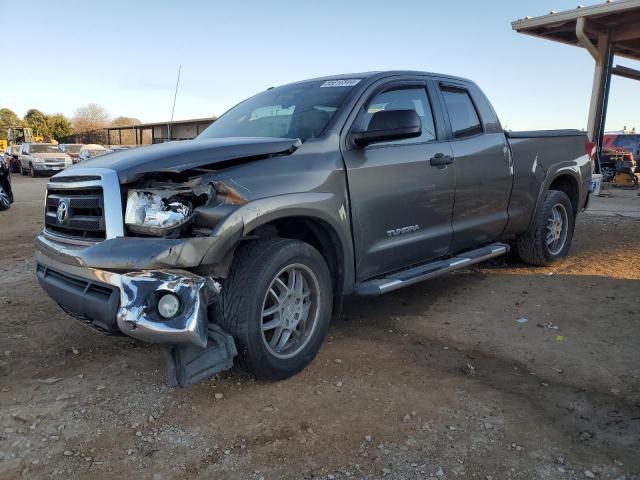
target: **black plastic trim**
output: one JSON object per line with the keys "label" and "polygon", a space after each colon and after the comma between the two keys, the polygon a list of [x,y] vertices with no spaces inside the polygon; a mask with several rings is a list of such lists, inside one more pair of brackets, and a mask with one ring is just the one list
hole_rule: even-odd
{"label": "black plastic trim", "polygon": [[65,312],[93,328],[108,334],[121,334],[116,322],[116,316],[120,301],[119,290],[113,286],[92,281],[60,272],[40,264],[37,264],[37,277],[41,286],[53,300],[57,302]]}

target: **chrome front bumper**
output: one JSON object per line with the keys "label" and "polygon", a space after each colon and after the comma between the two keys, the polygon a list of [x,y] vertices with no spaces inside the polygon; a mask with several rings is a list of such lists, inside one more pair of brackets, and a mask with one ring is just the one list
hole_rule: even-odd
{"label": "chrome front bumper", "polygon": [[[127,335],[144,341],[171,344],[188,344],[205,347],[207,343],[208,306],[217,300],[221,286],[213,278],[196,275],[186,270],[147,270],[119,273],[82,266],[82,260],[71,261],[68,247],[60,244],[60,252],[65,261],[56,260],[51,253],[54,242],[47,241],[47,254],[40,249],[36,240],[35,260],[38,266],[38,278],[44,290],[66,311],[75,317],[82,318],[85,323],[95,323],[102,328],[111,325]],[[156,312],[153,300],[158,293],[175,293],[180,298],[182,307],[175,317],[164,321]],[[114,300],[109,289],[118,297]],[[104,301],[104,309],[99,305]]]}

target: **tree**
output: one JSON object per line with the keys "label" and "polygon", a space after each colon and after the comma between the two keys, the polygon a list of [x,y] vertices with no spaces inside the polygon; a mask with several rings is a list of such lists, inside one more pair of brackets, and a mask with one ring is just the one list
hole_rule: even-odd
{"label": "tree", "polygon": [[85,132],[100,129],[106,127],[109,122],[109,116],[106,110],[101,106],[94,103],[89,104],[78,108],[75,112],[75,114],[72,120],[72,126],[79,132]]}
{"label": "tree", "polygon": [[44,113],[37,109],[32,109],[28,110],[23,119],[24,125],[33,129],[35,134],[39,134],[45,136],[49,136],[50,134],[47,121],[47,117]]}
{"label": "tree", "polygon": [[119,116],[115,118],[111,121],[111,126],[118,127],[123,127],[137,125],[141,124],[140,120],[134,117]]}
{"label": "tree", "polygon": [[47,122],[50,136],[54,139],[58,141],[72,134],[73,130],[70,120],[61,113],[55,113],[57,114],[47,115]]}
{"label": "tree", "polygon": [[22,122],[18,116],[11,110],[7,108],[2,108],[0,111],[0,139],[7,140],[7,130],[11,127],[21,126]]}

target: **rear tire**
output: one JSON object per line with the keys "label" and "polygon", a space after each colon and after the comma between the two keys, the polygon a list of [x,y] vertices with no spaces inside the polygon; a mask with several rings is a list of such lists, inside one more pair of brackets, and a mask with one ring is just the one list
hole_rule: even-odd
{"label": "rear tire", "polygon": [[292,376],[304,369],[315,357],[327,333],[330,324],[333,296],[331,276],[325,260],[319,252],[310,245],[300,241],[278,238],[247,242],[240,246],[235,254],[228,277],[222,281],[221,299],[213,307],[213,320],[234,337],[237,346],[239,362],[244,369],[260,380],[281,380]]}
{"label": "rear tire", "polygon": [[528,230],[516,239],[516,249],[522,261],[529,264],[539,266],[547,266],[566,257],[571,245],[575,222],[575,217],[572,205],[568,196],[562,191],[549,190],[545,194],[544,198]]}

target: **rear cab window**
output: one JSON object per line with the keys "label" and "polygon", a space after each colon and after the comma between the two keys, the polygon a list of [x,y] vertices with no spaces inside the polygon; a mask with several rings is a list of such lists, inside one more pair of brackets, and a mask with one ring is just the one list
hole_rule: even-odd
{"label": "rear cab window", "polygon": [[480,117],[468,90],[462,87],[442,85],[440,87],[451,125],[452,133],[454,138],[463,138],[480,134],[484,132],[483,126]]}

